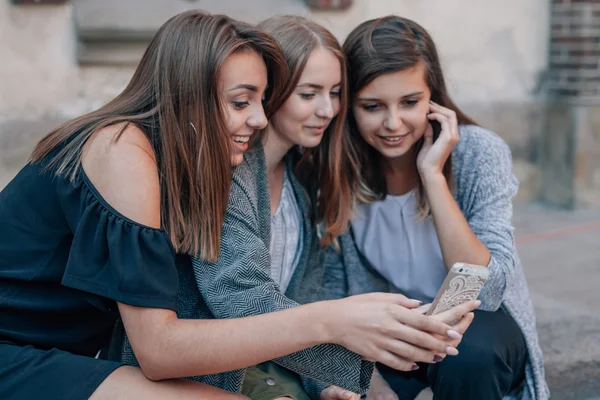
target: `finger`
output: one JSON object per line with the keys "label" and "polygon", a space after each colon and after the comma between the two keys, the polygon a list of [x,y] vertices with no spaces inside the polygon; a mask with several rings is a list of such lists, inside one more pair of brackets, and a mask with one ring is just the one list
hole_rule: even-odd
{"label": "finger", "polygon": [[383,301],[399,305],[403,307],[411,309],[419,307],[422,303],[420,300],[410,299],[403,295],[394,293],[376,293],[377,299]]}
{"label": "finger", "polygon": [[456,119],[456,112],[453,110],[443,106],[430,100],[429,102],[431,111],[440,113],[446,116],[450,119]]}
{"label": "finger", "polygon": [[442,135],[448,135],[446,136],[450,138],[454,136],[453,135],[448,117],[440,113],[434,112],[427,115],[427,116],[429,120],[435,120],[441,123],[442,132],[440,133],[440,137],[444,136]]}
{"label": "finger", "polygon": [[434,319],[448,323],[456,320],[460,320],[463,316],[472,311],[476,309],[482,303],[478,300],[473,300],[461,304],[441,313],[436,315]]}
{"label": "finger", "polygon": [[[397,339],[406,343],[434,353],[443,353],[451,355],[459,354],[456,349],[448,345],[447,340],[438,339],[428,332],[410,326],[400,322],[395,328],[389,330],[388,337]],[[398,349],[394,346],[386,343],[381,346],[386,350],[393,348]],[[458,339],[462,337],[458,332],[452,331],[454,338]],[[414,356],[410,352],[408,355],[398,354],[398,355],[410,360],[409,356]],[[422,316],[417,313],[411,313],[426,319],[431,319],[435,322],[437,322],[430,317]],[[448,334],[444,334],[443,338],[449,338]],[[405,322],[408,319],[404,318]]]}
{"label": "finger", "polygon": [[350,400],[355,398],[356,394],[345,389],[341,388],[337,386],[328,386],[321,394],[321,400]]}
{"label": "finger", "polygon": [[418,369],[418,365],[413,362],[402,358],[392,353],[383,351],[379,357],[378,362],[396,370],[401,371],[410,371]]}
{"label": "finger", "polygon": [[431,107],[432,112],[437,112],[442,114],[446,116],[449,120],[450,128],[451,128],[449,133],[458,140],[458,119],[455,111],[451,109],[442,106],[434,102],[430,101]]}
{"label": "finger", "polygon": [[424,133],[424,142],[423,147],[427,148],[432,146],[433,142],[433,128],[431,124],[427,122],[427,126],[426,129]]}
{"label": "finger", "polygon": [[[429,364],[439,361],[434,352],[411,344],[403,340],[392,340],[384,344],[383,347],[388,351],[406,360],[414,362],[431,363]],[[445,348],[447,345],[443,340]]]}
{"label": "finger", "polygon": [[461,334],[464,334],[471,324],[474,318],[474,312],[470,312],[464,316],[460,321],[460,322],[453,327],[454,329],[455,330]]}
{"label": "finger", "polygon": [[[424,332],[436,333],[445,337],[449,337],[456,340],[462,336],[447,324],[445,319],[439,318],[432,318],[431,316],[421,315],[420,313],[412,312],[407,313],[400,309],[395,309],[395,316],[398,321],[415,329],[430,337],[432,336]],[[435,347],[424,347],[440,351],[443,349]],[[467,311],[468,313],[470,311],[466,307]],[[454,321],[452,319],[447,322]]]}
{"label": "finger", "polygon": [[431,307],[432,304],[430,303],[419,306],[414,310],[416,311],[423,315],[427,313]]}

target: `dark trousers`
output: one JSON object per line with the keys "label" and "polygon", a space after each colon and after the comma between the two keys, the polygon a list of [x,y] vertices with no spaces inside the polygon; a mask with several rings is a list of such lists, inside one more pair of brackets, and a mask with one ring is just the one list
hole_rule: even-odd
{"label": "dark trousers", "polygon": [[431,387],[435,400],[466,400],[473,399],[500,400],[513,389],[521,385],[524,379],[524,371],[527,358],[527,350],[523,335],[514,320],[502,311],[490,312],[476,310],[474,320],[457,348],[459,352],[459,356],[448,356],[441,362],[434,364],[419,364],[420,370],[408,372],[397,371],[380,364],[376,365],[381,374],[401,400],[412,400],[427,386]]}

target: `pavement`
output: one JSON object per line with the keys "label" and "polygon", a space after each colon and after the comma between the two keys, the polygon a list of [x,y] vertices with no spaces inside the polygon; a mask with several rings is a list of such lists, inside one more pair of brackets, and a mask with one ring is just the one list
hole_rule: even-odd
{"label": "pavement", "polygon": [[514,218],[517,246],[524,266],[536,312],[539,336],[545,359],[546,375],[554,399],[600,399],[600,289],[600,209],[594,208],[569,211],[551,209],[533,204],[515,206]]}
{"label": "pavement", "polygon": [[[524,267],[536,313],[539,337],[544,356],[546,375],[553,400],[600,400],[600,209],[557,210],[537,204],[517,204],[514,208],[514,222],[517,247]],[[431,391],[426,390],[419,395],[418,400],[428,400],[432,398]]]}

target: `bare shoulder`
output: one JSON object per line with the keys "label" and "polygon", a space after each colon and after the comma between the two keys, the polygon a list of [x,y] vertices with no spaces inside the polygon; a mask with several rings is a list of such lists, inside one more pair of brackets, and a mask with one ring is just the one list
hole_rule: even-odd
{"label": "bare shoulder", "polygon": [[[106,202],[122,215],[140,224],[156,228],[160,227],[160,189],[156,159],[151,145],[143,131],[133,124],[118,124],[101,129],[94,133],[87,144],[82,157],[82,166],[89,179]],[[122,130],[120,135],[116,140],[118,133]]]}

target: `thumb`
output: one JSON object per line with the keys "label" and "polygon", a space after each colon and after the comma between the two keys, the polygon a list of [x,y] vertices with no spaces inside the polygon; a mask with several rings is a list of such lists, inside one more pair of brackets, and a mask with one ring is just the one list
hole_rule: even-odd
{"label": "thumb", "polygon": [[405,296],[401,294],[393,293],[380,293],[382,300],[386,300],[409,309],[413,309],[418,307],[422,305],[421,301],[413,299],[410,299]]}
{"label": "thumb", "polygon": [[354,397],[354,393],[342,388],[335,386],[330,386],[324,390],[321,394],[321,400],[352,400]]}

